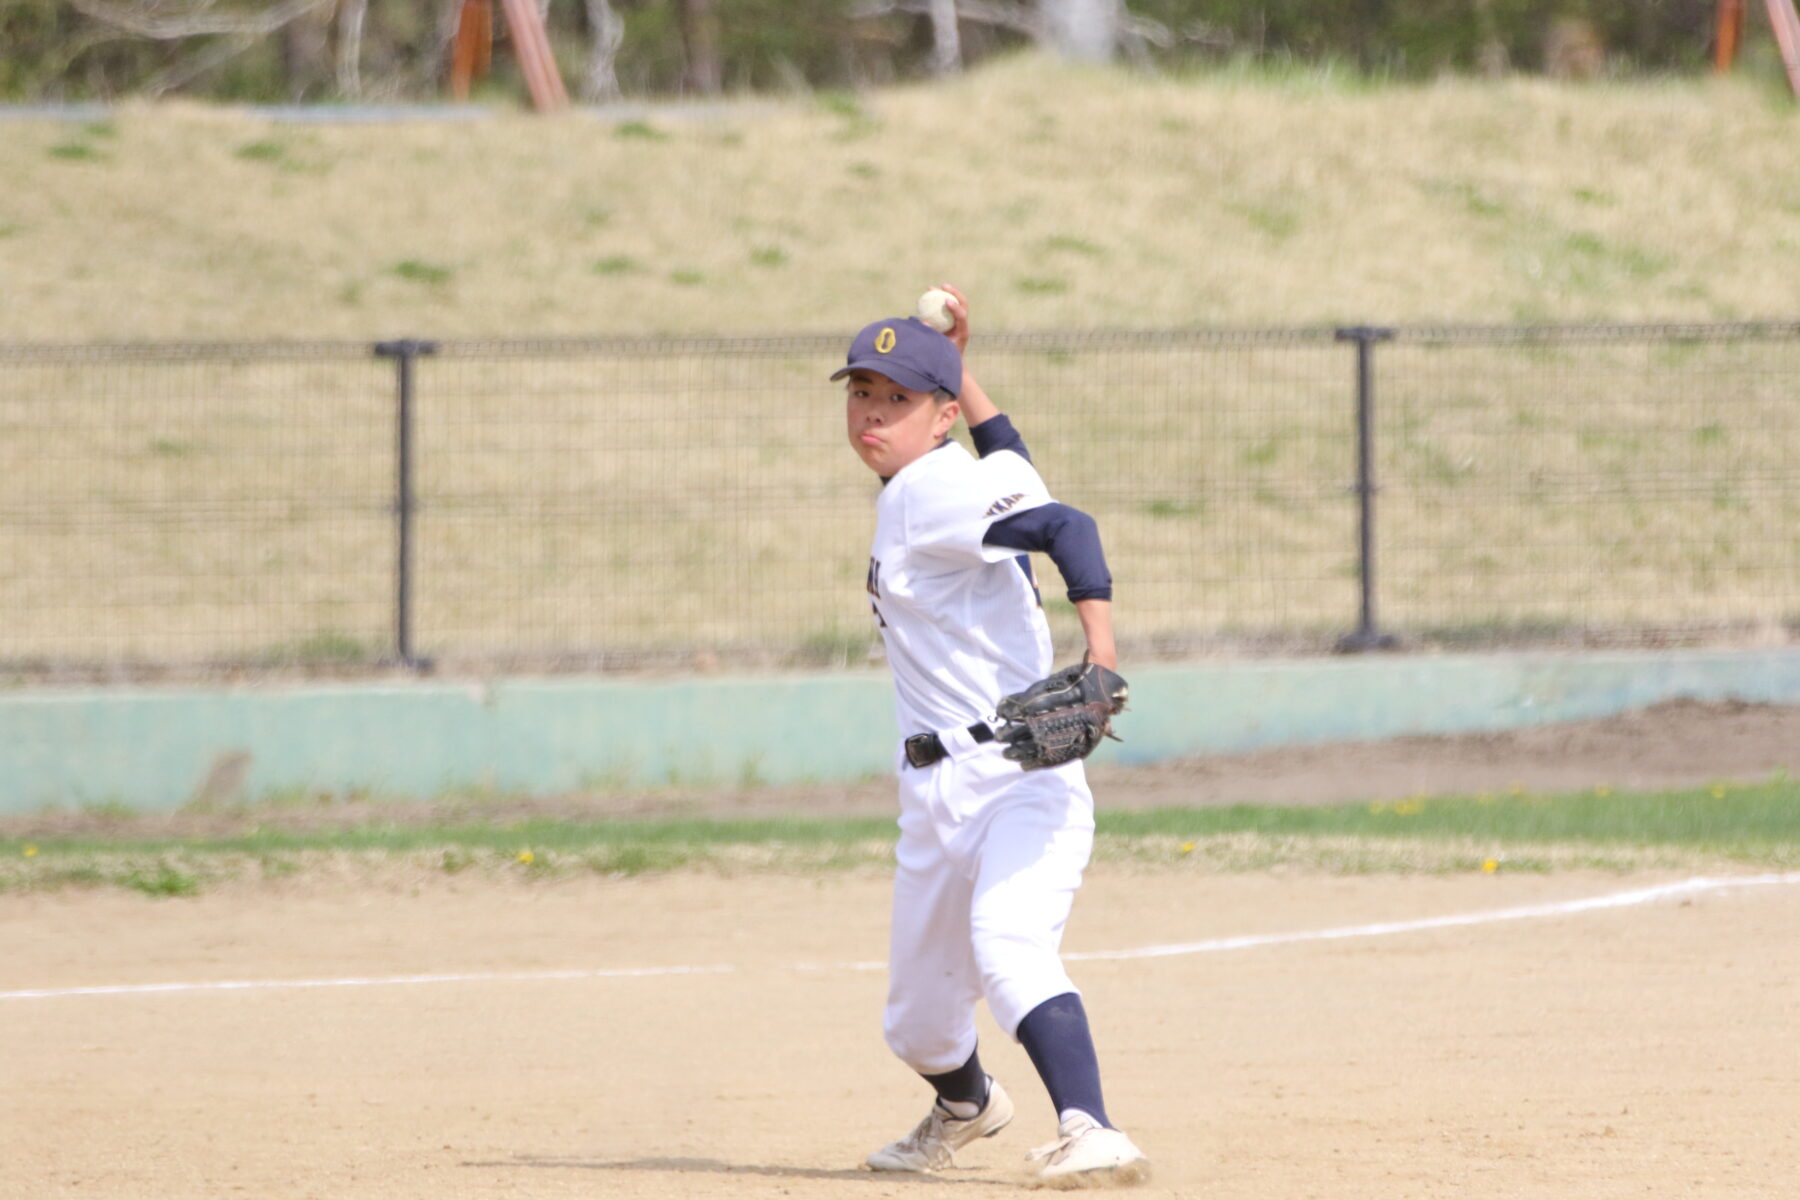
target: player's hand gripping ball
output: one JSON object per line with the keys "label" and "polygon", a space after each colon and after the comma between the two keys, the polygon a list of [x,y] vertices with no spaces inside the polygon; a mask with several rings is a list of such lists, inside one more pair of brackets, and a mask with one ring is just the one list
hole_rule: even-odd
{"label": "player's hand gripping ball", "polygon": [[1087,757],[1111,731],[1111,717],[1123,711],[1128,694],[1128,683],[1114,672],[1094,662],[1088,661],[1063,669],[1000,701],[996,711],[1002,723],[995,737],[1006,744],[1004,756],[1020,763],[1024,770],[1042,769]]}
{"label": "player's hand gripping ball", "polygon": [[932,288],[923,293],[920,297],[917,306],[917,316],[924,323],[935,330],[947,334],[954,326],[956,318],[948,306],[954,298],[950,293],[942,289]]}

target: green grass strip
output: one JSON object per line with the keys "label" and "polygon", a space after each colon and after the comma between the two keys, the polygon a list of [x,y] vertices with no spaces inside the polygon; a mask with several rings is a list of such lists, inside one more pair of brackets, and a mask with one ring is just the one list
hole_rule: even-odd
{"label": "green grass strip", "polygon": [[[1800,783],[1780,778],[1766,782],[1649,793],[1595,790],[1557,795],[1495,794],[1317,806],[1239,806],[1099,812],[1098,833],[1115,838],[1199,838],[1236,833],[1284,837],[1455,839],[1528,844],[1589,843],[1671,846],[1739,854],[1800,846]],[[398,854],[443,848],[509,853],[526,850],[565,854],[634,848],[687,853],[705,848],[784,846],[820,849],[894,840],[894,822],[887,818],[768,818],[764,819],[656,819],[536,820],[429,827],[369,825],[310,833],[260,829],[237,836],[201,839],[84,836],[0,839],[0,857],[112,854],[265,855],[313,851]]]}
{"label": "green grass strip", "polygon": [[[817,846],[893,839],[894,822],[879,818],[792,818],[712,820],[702,818],[660,819],[532,820],[433,827],[401,827],[371,824],[346,829],[305,832],[258,830],[237,836],[204,839],[75,837],[37,839],[31,846],[41,855],[111,853],[265,854],[316,851],[404,853],[444,847],[503,852],[521,849],[567,853],[614,847],[716,847],[775,844]],[[18,839],[0,842],[0,855],[19,853],[26,844]]]}
{"label": "green grass strip", "polygon": [[1592,843],[1666,846],[1732,852],[1800,845],[1800,784],[1787,779],[1755,784],[1721,785],[1665,792],[1617,792],[1604,788],[1558,795],[1489,794],[1310,807],[1237,806],[1211,809],[1168,809],[1104,814],[1099,823],[1102,832],[1128,836],[1252,833],[1265,835],[1489,840],[1499,843]]}

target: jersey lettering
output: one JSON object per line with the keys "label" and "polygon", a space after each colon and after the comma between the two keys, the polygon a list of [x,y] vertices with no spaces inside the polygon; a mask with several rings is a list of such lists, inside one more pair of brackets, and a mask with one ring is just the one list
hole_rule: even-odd
{"label": "jersey lettering", "polygon": [[1015,493],[997,501],[983,513],[984,518],[991,518],[1007,512],[1025,498],[1025,493]]}
{"label": "jersey lettering", "polygon": [[866,583],[866,590],[871,598],[871,609],[876,619],[878,627],[886,628],[887,624],[875,602],[879,597],[880,576],[881,564],[877,559],[870,557]]}

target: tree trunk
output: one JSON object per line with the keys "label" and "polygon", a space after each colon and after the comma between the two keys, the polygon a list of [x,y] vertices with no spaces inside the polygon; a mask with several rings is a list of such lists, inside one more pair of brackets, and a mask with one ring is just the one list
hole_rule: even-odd
{"label": "tree trunk", "polygon": [[962,67],[959,27],[958,23],[957,0],[930,0],[930,16],[933,32],[933,72],[941,77],[959,73]]}
{"label": "tree trunk", "polygon": [[1107,62],[1113,58],[1118,44],[1122,0],[1038,0],[1044,39],[1049,46],[1066,59],[1088,62]]}
{"label": "tree trunk", "polygon": [[608,0],[584,0],[591,41],[581,91],[582,101],[589,103],[599,103],[617,99],[621,92],[616,72],[616,58],[624,36],[624,22]]}
{"label": "tree trunk", "polygon": [[299,103],[327,84],[330,77],[329,14],[321,9],[301,16],[281,28],[280,35],[281,57],[284,87],[290,101]]}
{"label": "tree trunk", "polygon": [[687,83],[691,90],[706,95],[716,95],[722,91],[722,69],[719,53],[718,23],[713,8],[713,0],[677,0],[681,31],[687,60]]}
{"label": "tree trunk", "polygon": [[[457,56],[459,52],[468,53],[468,47],[461,45],[464,36],[465,0],[436,0],[437,14],[430,60],[420,74],[435,92],[455,87],[457,82]],[[490,3],[487,46],[484,51],[491,62],[492,26]],[[475,61],[480,60],[478,54],[470,63],[472,75]],[[481,61],[481,70],[486,71],[489,61]]]}
{"label": "tree trunk", "polygon": [[364,22],[367,10],[367,0],[345,0],[340,13],[337,50],[337,84],[340,95],[346,99],[361,99],[362,85],[360,71]]}
{"label": "tree trunk", "polygon": [[1493,0],[1475,0],[1474,9],[1478,41],[1475,63],[1476,68],[1484,77],[1498,78],[1506,74],[1510,67],[1508,52],[1492,10]]}

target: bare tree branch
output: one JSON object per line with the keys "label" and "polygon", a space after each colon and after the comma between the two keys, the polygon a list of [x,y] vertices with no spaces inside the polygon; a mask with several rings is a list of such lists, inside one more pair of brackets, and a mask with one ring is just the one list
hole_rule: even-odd
{"label": "bare tree branch", "polygon": [[[1050,40],[1051,32],[1041,10],[1005,0],[951,0],[960,19],[1021,33],[1041,43]],[[1166,50],[1181,39],[1162,22],[1121,9],[1117,21],[1117,32],[1138,58],[1147,57],[1146,45]],[[854,19],[869,19],[896,13],[932,16],[936,31],[939,8],[947,0],[867,0],[850,12]],[[1188,39],[1213,43],[1219,35],[1196,22]]]}
{"label": "bare tree branch", "polygon": [[1182,41],[1205,46],[1219,50],[1229,50],[1237,44],[1237,39],[1232,30],[1222,26],[1215,26],[1201,20],[1194,20],[1187,23],[1180,31],[1179,36]]}
{"label": "bare tree branch", "polygon": [[144,95],[158,97],[182,86],[213,68],[241,54],[257,43],[259,34],[231,34],[202,46],[192,54],[155,75],[143,85]]}
{"label": "bare tree branch", "polygon": [[142,0],[130,8],[102,0],[70,0],[73,7],[90,18],[151,40],[175,40],[197,36],[220,35],[254,37],[270,34],[309,12],[332,4],[335,0],[287,0],[263,11],[223,13],[213,11],[213,0],[203,0],[183,10],[164,13],[168,7],[153,0]]}
{"label": "bare tree branch", "polygon": [[1119,28],[1121,35],[1166,50],[1176,43],[1176,35],[1167,26],[1153,19],[1128,12],[1120,17]]}
{"label": "bare tree branch", "polygon": [[[961,19],[1020,32],[1040,39],[1045,31],[1034,11],[1021,4],[998,0],[957,0],[957,10]],[[868,0],[850,12],[854,19],[867,19],[898,13],[913,15],[931,15],[934,0]]]}
{"label": "bare tree branch", "polygon": [[1120,41],[1132,62],[1145,68],[1152,64],[1151,48],[1167,49],[1176,43],[1177,37],[1168,27],[1157,21],[1124,10],[1119,18],[1118,33]]}
{"label": "bare tree branch", "polygon": [[198,0],[181,8],[155,0],[140,0],[129,7],[104,0],[71,0],[72,7],[100,24],[123,35],[158,41],[173,41],[199,37],[216,39],[146,80],[142,88],[147,95],[158,96],[182,86],[215,67],[247,51],[261,39],[287,27],[313,13],[332,7],[337,0],[287,0],[258,12],[239,11],[217,12],[214,0]]}

